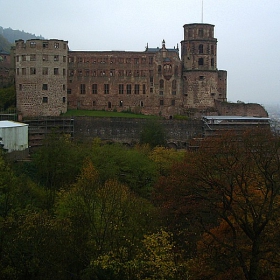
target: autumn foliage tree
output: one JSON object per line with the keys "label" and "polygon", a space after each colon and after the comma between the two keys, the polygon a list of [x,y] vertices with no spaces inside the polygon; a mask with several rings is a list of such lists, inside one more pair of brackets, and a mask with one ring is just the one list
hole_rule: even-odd
{"label": "autumn foliage tree", "polygon": [[[156,189],[155,198],[165,212],[167,218],[172,212],[178,216],[177,225],[182,232],[190,231],[198,233],[196,252],[196,256],[190,263],[193,275],[197,279],[225,279],[231,275],[231,279],[245,279],[249,280],[262,279],[275,279],[280,267],[279,258],[278,226],[279,222],[280,182],[280,137],[272,134],[268,131],[256,130],[245,132],[241,134],[225,134],[217,138],[205,140],[199,151],[186,158],[183,165],[174,167],[172,173],[168,178],[162,179]],[[201,266],[206,267],[202,271]]]}

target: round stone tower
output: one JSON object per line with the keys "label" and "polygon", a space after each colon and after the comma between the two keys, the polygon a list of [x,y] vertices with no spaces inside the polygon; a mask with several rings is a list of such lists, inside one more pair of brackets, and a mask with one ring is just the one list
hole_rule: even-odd
{"label": "round stone tower", "polygon": [[217,40],[214,36],[214,25],[201,23],[185,24],[184,27],[184,39],[181,43],[181,55],[183,67],[183,84],[185,101],[184,103],[186,108],[198,108],[203,109],[211,107],[215,107],[215,100],[226,101],[226,71],[217,71]]}

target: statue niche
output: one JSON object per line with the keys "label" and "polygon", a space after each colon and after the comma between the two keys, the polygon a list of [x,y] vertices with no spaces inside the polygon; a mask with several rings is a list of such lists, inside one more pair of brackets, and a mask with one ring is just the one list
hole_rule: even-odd
{"label": "statue niche", "polygon": [[172,67],[171,63],[165,63],[163,67],[163,75],[166,80],[170,80],[170,79],[172,76]]}

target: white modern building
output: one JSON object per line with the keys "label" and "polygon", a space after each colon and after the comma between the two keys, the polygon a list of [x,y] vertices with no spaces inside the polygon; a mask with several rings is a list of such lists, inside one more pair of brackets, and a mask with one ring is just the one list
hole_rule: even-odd
{"label": "white modern building", "polygon": [[6,121],[0,121],[0,144],[7,153],[22,151],[24,151],[28,150],[28,124],[20,123],[19,122],[4,120]]}

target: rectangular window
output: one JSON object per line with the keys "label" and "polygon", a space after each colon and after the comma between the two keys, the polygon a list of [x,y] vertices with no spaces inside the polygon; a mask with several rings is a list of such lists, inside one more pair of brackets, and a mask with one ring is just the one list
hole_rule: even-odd
{"label": "rectangular window", "polygon": [[43,48],[48,48],[48,42],[43,42]]}
{"label": "rectangular window", "polygon": [[211,54],[214,55],[214,47],[215,46],[211,45]]}
{"label": "rectangular window", "polygon": [[30,70],[30,75],[35,75],[36,73],[36,68],[35,67],[31,67]]}
{"label": "rectangular window", "polygon": [[32,41],[30,43],[30,47],[33,48],[37,47],[36,46],[36,42]]}
{"label": "rectangular window", "polygon": [[174,106],[175,106],[175,100],[173,98],[171,101],[171,105]]}
{"label": "rectangular window", "polygon": [[124,92],[124,85],[123,84],[119,84],[119,94],[123,94]]}
{"label": "rectangular window", "polygon": [[31,54],[30,57],[30,61],[36,61],[36,54]]}
{"label": "rectangular window", "polygon": [[126,70],[126,76],[131,76],[132,74],[131,70]]}
{"label": "rectangular window", "polygon": [[48,84],[43,84],[42,86],[42,90],[48,90]]}
{"label": "rectangular window", "polygon": [[66,101],[66,97],[63,97],[63,103],[67,102]]}
{"label": "rectangular window", "polygon": [[134,64],[139,64],[139,58],[134,58]]}
{"label": "rectangular window", "polygon": [[68,57],[68,62],[70,63],[74,63],[74,57]]}
{"label": "rectangular window", "polygon": [[64,50],[65,48],[66,50],[67,44],[64,43],[63,46]]}
{"label": "rectangular window", "polygon": [[22,75],[26,75],[26,68],[22,68]]}
{"label": "rectangular window", "polygon": [[54,61],[59,61],[59,55],[54,55]]}
{"label": "rectangular window", "polygon": [[67,90],[67,94],[71,94],[72,93],[71,89],[68,88]]}
{"label": "rectangular window", "polygon": [[16,62],[19,62],[19,56],[16,56]]}
{"label": "rectangular window", "polygon": [[161,106],[164,105],[164,99],[163,101],[161,98],[160,103]]}
{"label": "rectangular window", "polygon": [[109,84],[104,84],[104,94],[109,94]]}
{"label": "rectangular window", "polygon": [[48,103],[48,97],[43,97],[42,102],[44,103]]}
{"label": "rectangular window", "polygon": [[17,68],[16,71],[17,75],[19,75],[19,68]]}
{"label": "rectangular window", "polygon": [[143,94],[146,94],[146,85],[144,83],[142,87],[143,89]]}
{"label": "rectangular window", "polygon": [[204,59],[203,58],[199,58],[198,61],[198,65],[204,65]]}
{"label": "rectangular window", "polygon": [[140,85],[139,84],[135,84],[134,88],[134,92],[135,94],[139,94],[140,90]]}
{"label": "rectangular window", "polygon": [[63,62],[66,62],[66,56],[63,56]]}
{"label": "rectangular window", "polygon": [[86,92],[85,84],[80,84],[80,94],[85,94]]}
{"label": "rectangular window", "polygon": [[66,88],[64,83],[63,86],[63,91],[65,91],[65,87]]}
{"label": "rectangular window", "polygon": [[22,84],[19,84],[19,90],[22,91]]}
{"label": "rectangular window", "polygon": [[172,95],[176,95],[176,91],[173,90],[172,93]]}
{"label": "rectangular window", "polygon": [[59,68],[54,68],[54,75],[58,75],[59,73]]}
{"label": "rectangular window", "polygon": [[142,58],[141,61],[142,64],[146,64],[146,58]]}
{"label": "rectangular window", "polygon": [[55,42],[54,44],[54,48],[57,49],[59,48],[59,43]]}
{"label": "rectangular window", "polygon": [[150,85],[152,88],[153,84],[153,77],[150,77]]}
{"label": "rectangular window", "polygon": [[124,75],[124,70],[119,70],[118,72],[118,76],[123,77]]}
{"label": "rectangular window", "polygon": [[126,86],[126,90],[127,94],[131,94],[131,84],[127,84]]}
{"label": "rectangular window", "polygon": [[26,61],[26,55],[22,55],[22,61]]}
{"label": "rectangular window", "polygon": [[90,74],[90,73],[89,69],[85,69],[85,76],[89,76]]}
{"label": "rectangular window", "polygon": [[153,64],[153,57],[149,57],[149,63],[150,65]]}
{"label": "rectangular window", "polygon": [[74,70],[73,71],[72,69],[68,71],[69,73],[70,78],[72,76],[74,76]]}
{"label": "rectangular window", "polygon": [[96,84],[92,84],[92,94],[97,94],[98,92],[98,85]]}
{"label": "rectangular window", "polygon": [[159,95],[163,95],[163,91],[159,91]]}
{"label": "rectangular window", "polygon": [[150,93],[153,93],[153,88],[151,86],[150,91]]}
{"label": "rectangular window", "polygon": [[63,68],[63,76],[67,75],[66,74],[66,69]]}
{"label": "rectangular window", "polygon": [[48,61],[48,55],[47,54],[43,54],[42,57],[43,62],[44,61]]}
{"label": "rectangular window", "polygon": [[48,67],[43,67],[42,70],[42,74],[44,75],[48,75]]}
{"label": "rectangular window", "polygon": [[112,76],[110,77],[115,76],[115,70],[110,70],[110,76]]}

